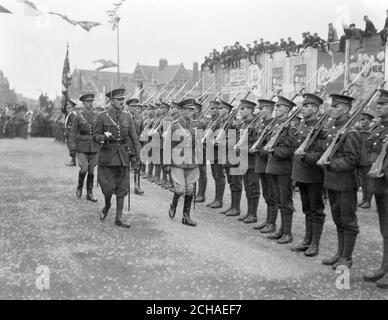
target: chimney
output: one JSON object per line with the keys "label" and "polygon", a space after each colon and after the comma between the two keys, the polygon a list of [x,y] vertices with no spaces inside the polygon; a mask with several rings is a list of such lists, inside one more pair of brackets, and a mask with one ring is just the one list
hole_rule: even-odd
{"label": "chimney", "polygon": [[199,73],[198,62],[194,62],[193,65],[193,83],[196,83],[199,79]]}
{"label": "chimney", "polygon": [[159,62],[159,70],[161,70],[165,68],[168,64],[168,63],[167,59],[160,59]]}

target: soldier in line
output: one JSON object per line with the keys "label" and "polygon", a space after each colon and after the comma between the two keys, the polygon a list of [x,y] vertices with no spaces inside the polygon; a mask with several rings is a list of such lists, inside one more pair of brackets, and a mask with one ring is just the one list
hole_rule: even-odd
{"label": "soldier in line", "polygon": [[[115,225],[126,228],[130,228],[130,224],[122,218],[122,214],[124,205],[124,200],[129,192],[129,176],[130,156],[136,168],[139,164],[140,154],[140,146],[138,138],[136,134],[135,126],[130,115],[122,110],[125,97],[125,89],[119,88],[107,93],[106,96],[110,101],[111,105],[107,111],[100,113],[97,117],[94,141],[98,143],[103,143],[99,156],[98,163],[98,181],[105,198],[105,205],[100,215],[100,221],[106,220],[111,204],[112,194],[116,194],[116,214]],[[129,154],[129,147],[132,143],[134,154]]]}
{"label": "soldier in line", "polygon": [[[222,202],[225,189],[225,175],[223,169],[223,164],[219,162],[218,148],[219,148],[217,144],[213,144],[213,159],[211,159],[211,170],[212,176],[215,182],[215,196],[214,200],[205,206],[215,209],[222,208],[224,202]],[[226,103],[222,102],[211,101],[211,112],[212,118],[216,119],[212,129],[214,129],[212,133],[214,137],[216,137],[223,122],[228,118],[230,111],[234,107]],[[215,108],[217,105],[217,109]]]}
{"label": "soldier in line", "polygon": [[[144,124],[143,120],[141,116],[142,107],[143,106],[139,105],[139,100],[135,98],[131,98],[133,99],[129,99],[125,102],[126,106],[124,110],[129,113],[132,117],[133,122],[135,126],[137,137],[140,137],[140,135],[144,128]],[[136,184],[134,187],[134,193],[138,195],[143,195],[144,191]],[[138,175],[139,173],[140,168],[137,168],[135,172],[134,170],[134,175]],[[142,147],[142,143],[139,139],[139,143]],[[133,149],[133,145],[129,148]]]}
{"label": "soldier in line", "polygon": [[97,164],[98,154],[100,150],[99,144],[93,140],[94,133],[95,135],[97,114],[93,110],[93,104],[95,95],[91,93],[86,93],[88,94],[81,95],[79,99],[83,104],[84,110],[76,115],[74,118],[70,134],[69,141],[70,156],[73,158],[77,157],[78,164],[80,168],[78,176],[78,182],[76,194],[79,199],[82,195],[83,183],[87,173],[87,185],[86,183],[87,191],[86,200],[94,202],[98,202],[92,193],[94,177],[94,169]]}
{"label": "soldier in line", "polygon": [[[195,150],[194,146],[195,142],[193,117],[196,107],[200,105],[195,99],[187,99],[179,103],[182,115],[172,126],[171,131],[171,137],[173,137],[176,131],[179,130],[181,141],[171,141],[172,156],[171,166],[167,166],[169,171],[170,169],[172,178],[174,182],[174,194],[172,202],[170,206],[169,214],[170,218],[174,218],[175,216],[179,198],[184,195],[184,202],[182,223],[189,226],[195,227],[196,223],[190,219],[190,214],[192,201],[194,194],[195,184],[199,178],[199,171],[198,166],[195,162]],[[186,144],[181,145],[184,140]]]}
{"label": "soldier in line", "polygon": [[[269,239],[277,240],[277,244],[286,244],[293,241],[292,228],[293,213],[295,210],[293,204],[292,183],[291,179],[292,161],[293,154],[295,150],[293,135],[295,134],[294,129],[290,127],[284,131],[274,147],[274,150],[270,150],[266,172],[266,173],[271,175],[271,179],[277,207],[280,209],[281,217],[281,225],[279,231],[268,236]],[[282,96],[278,96],[274,111],[278,118],[271,137],[276,133],[277,129],[283,122],[287,120],[289,112],[296,104]]]}
{"label": "soldier in line", "polygon": [[[383,254],[381,266],[376,270],[365,273],[363,277],[365,281],[376,282],[376,286],[380,288],[388,289],[388,157],[385,156],[381,169],[383,170],[370,178],[370,190],[375,197],[379,220],[380,231],[383,238]],[[384,147],[387,148],[388,130],[388,90],[380,90],[380,96],[377,102],[376,110],[377,114],[381,119],[380,125],[373,130],[372,134],[368,140],[368,153],[371,163],[374,163]]]}
{"label": "soldier in line", "polygon": [[[263,197],[267,205],[266,216],[266,220],[262,223],[254,227],[255,230],[260,230],[261,233],[265,234],[269,233],[273,233],[276,231],[276,227],[277,209],[270,175],[266,173],[266,169],[268,161],[268,153],[261,148],[260,152],[256,152],[255,168],[255,172],[259,174],[261,185]],[[261,110],[261,123],[259,123],[256,129],[257,131],[257,135],[260,136],[262,132],[269,124],[273,120],[272,115],[274,110],[275,102],[271,100],[261,99],[258,102],[259,107]],[[265,145],[268,141],[264,140],[263,145]]]}
{"label": "soldier in line", "polygon": [[[292,171],[292,179],[296,184],[299,189],[302,206],[302,210],[305,215],[305,233],[304,240],[299,244],[291,248],[292,251],[299,252],[303,252],[306,257],[313,257],[319,254],[319,244],[323,229],[325,218],[323,196],[323,172],[321,168],[316,165],[321,153],[322,143],[322,139],[318,139],[302,156],[294,156]],[[302,112],[303,120],[299,125],[296,132],[296,149],[303,143],[312,127],[314,127],[318,121],[318,113],[320,106],[324,102],[318,95],[307,93],[303,95],[304,99],[302,103]]]}
{"label": "soldier in line", "polygon": [[[66,103],[67,105],[65,110],[67,111],[66,117],[65,120],[65,140],[70,152],[69,143],[69,139],[72,126],[74,119],[76,115],[76,111],[75,110],[76,104],[73,100],[69,99],[68,99]],[[75,155],[73,152],[73,157],[70,153],[71,161],[65,165],[67,166],[76,166],[76,162]]]}
{"label": "soldier in line", "polygon": [[358,207],[365,209],[369,209],[371,206],[372,195],[369,191],[369,180],[368,173],[370,169],[370,163],[367,154],[367,148],[366,143],[371,134],[370,129],[370,124],[374,117],[373,115],[367,112],[364,112],[361,114],[361,118],[359,122],[359,126],[356,128],[360,134],[362,142],[361,147],[360,159],[357,171],[362,190],[362,200],[358,203]]}
{"label": "soldier in line", "polygon": [[[155,106],[154,106],[151,104],[149,104],[147,108],[148,112],[148,118],[144,120],[146,121],[145,126],[149,125],[148,128],[151,128],[152,126],[155,121],[154,119],[155,115]],[[153,162],[150,160],[149,164],[148,162],[148,167],[146,171],[146,175],[142,177],[144,178],[143,179],[149,180],[153,178],[153,174],[154,166]],[[147,136],[145,141],[141,141],[145,144],[150,142],[151,141],[151,137]]]}
{"label": "soldier in line", "polygon": [[[352,130],[347,133],[344,141],[332,157],[331,161],[324,164],[324,186],[328,191],[329,199],[333,220],[337,228],[338,246],[337,254],[321,262],[325,265],[330,265],[335,269],[341,265],[346,265],[349,269],[352,265],[352,255],[356,240],[359,230],[356,213],[357,197],[357,181],[356,170],[360,158],[361,142],[361,138],[356,130]],[[325,141],[325,149],[329,146],[338,131],[347,123],[352,105],[353,98],[345,95],[331,94],[332,102],[329,108],[330,118],[334,119],[334,125],[327,130]]]}
{"label": "soldier in line", "polygon": [[[248,159],[240,158],[244,161],[248,163],[248,167],[246,172],[242,176],[242,180],[244,184],[245,193],[247,199],[248,209],[246,214],[238,218],[238,220],[247,224],[253,223],[257,223],[257,210],[259,202],[260,192],[260,181],[259,174],[255,170],[255,153],[248,152]],[[239,128],[240,134],[240,138],[241,136],[242,130],[247,129],[249,125],[250,125],[254,118],[253,113],[257,104],[253,102],[248,100],[241,100],[240,103],[241,104],[240,113],[241,124]],[[250,128],[248,134],[248,150],[250,149],[257,139],[257,135],[254,128]]]}

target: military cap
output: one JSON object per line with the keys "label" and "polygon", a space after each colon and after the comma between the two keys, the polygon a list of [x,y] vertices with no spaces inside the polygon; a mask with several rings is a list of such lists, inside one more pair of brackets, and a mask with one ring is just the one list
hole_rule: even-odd
{"label": "military cap", "polygon": [[162,102],[160,107],[162,107],[170,109],[170,105],[164,102]]}
{"label": "military cap", "polygon": [[371,113],[367,111],[361,113],[361,118],[367,117],[368,118],[371,120],[374,119],[375,116]]}
{"label": "military cap", "polygon": [[314,94],[309,93],[305,93],[303,96],[304,99],[302,103],[304,104],[302,105],[309,104],[315,104],[319,106],[319,105],[323,104],[324,101],[318,96]]}
{"label": "military cap", "polygon": [[155,106],[151,104],[148,104],[148,109],[150,109],[154,110],[155,108]]}
{"label": "military cap", "polygon": [[256,103],[249,100],[243,99],[241,100],[240,101],[240,105],[241,103],[244,107],[248,107],[252,109],[252,110],[256,107]]}
{"label": "military cap", "polygon": [[128,99],[126,102],[126,105],[138,105],[140,101],[138,100],[140,99],[135,98],[131,98],[132,99]]}
{"label": "military cap", "polygon": [[211,100],[213,101],[210,101],[210,105],[213,106],[213,105],[217,107],[221,104],[217,101],[215,100]]}
{"label": "military cap", "polygon": [[288,99],[280,95],[278,95],[278,99],[276,103],[277,106],[284,105],[291,109],[295,106],[296,106],[296,104]]}
{"label": "military cap", "polygon": [[79,97],[79,100],[83,102],[86,101],[93,101],[95,97],[95,94],[91,93],[87,93],[82,95]]}
{"label": "military cap", "polygon": [[380,95],[377,101],[378,104],[387,104],[388,102],[388,91],[383,89],[379,89]]}
{"label": "military cap", "polygon": [[271,100],[264,99],[259,99],[258,101],[260,110],[262,108],[274,108],[275,104],[275,102]]}
{"label": "military cap", "polygon": [[229,108],[230,110],[234,108],[233,105],[232,105],[228,103],[223,100],[220,100],[219,104],[219,108],[220,107],[224,108],[225,107]]}
{"label": "military cap", "polygon": [[187,99],[186,99],[180,102],[179,105],[180,108],[189,109],[195,109],[195,107],[202,107],[202,105],[198,103],[195,99],[191,98]]}
{"label": "military cap", "polygon": [[106,94],[106,97],[110,99],[125,99],[125,89],[123,88],[119,88],[111,91]]}
{"label": "military cap", "polygon": [[350,106],[352,105],[352,101],[355,99],[349,96],[337,94],[331,94],[330,96],[332,99],[332,105],[336,105],[342,103],[347,105]]}

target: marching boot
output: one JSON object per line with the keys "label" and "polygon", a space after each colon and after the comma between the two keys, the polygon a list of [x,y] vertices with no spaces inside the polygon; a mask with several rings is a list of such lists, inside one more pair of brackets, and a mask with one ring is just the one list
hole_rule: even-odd
{"label": "marching boot", "polygon": [[296,252],[303,252],[307,250],[310,246],[312,241],[313,231],[313,227],[312,218],[311,214],[306,214],[305,217],[305,236],[303,241],[299,244],[291,248],[291,251]]}
{"label": "marching boot", "polygon": [[70,162],[65,165],[67,166],[76,166],[76,162],[75,157],[71,157],[71,158]]}
{"label": "marching boot", "polygon": [[292,231],[293,213],[291,212],[289,213],[284,213],[283,223],[284,225],[284,229],[282,237],[279,239],[277,241],[278,244],[287,244],[292,242],[293,240]]}
{"label": "marching boot", "polygon": [[327,265],[331,265],[335,264],[339,260],[342,255],[344,248],[344,243],[345,239],[344,234],[342,231],[338,231],[337,229],[338,247],[337,252],[333,257],[325,259],[322,260],[322,264]]}
{"label": "marching boot", "polygon": [[130,228],[130,223],[125,220],[122,219],[122,213],[124,205],[124,197],[121,197],[116,199],[117,206],[116,211],[116,216],[115,225],[121,227],[126,228]]}
{"label": "marching boot", "polygon": [[264,234],[273,233],[276,231],[276,223],[278,212],[278,208],[275,204],[275,206],[269,206],[270,215],[269,216],[268,223],[261,231],[260,229],[260,233]]}
{"label": "marching boot", "polygon": [[179,199],[181,195],[176,193],[174,193],[173,199],[171,205],[170,203],[169,216],[172,220],[175,216],[176,214],[176,211]]}
{"label": "marching boot", "polygon": [[94,202],[97,202],[97,199],[94,197],[92,192],[93,186],[94,175],[88,174],[87,179],[87,191],[86,200]]}
{"label": "marching boot", "polygon": [[225,216],[229,216],[227,217],[234,216],[239,216],[241,212],[240,208],[241,196],[241,191],[237,191],[239,192],[232,192],[233,200],[232,199],[233,207],[229,212],[225,213]]}
{"label": "marching boot", "polygon": [[307,257],[313,257],[318,255],[319,253],[319,247],[320,239],[322,234],[324,223],[320,222],[313,222],[312,237],[312,241],[310,247],[303,254]]}
{"label": "marching boot", "polygon": [[257,221],[257,211],[259,200],[259,198],[252,198],[248,200],[248,204],[250,208],[248,211],[250,213],[249,215],[243,222],[246,224],[256,223]]}
{"label": "marching boot", "polygon": [[344,247],[343,252],[341,257],[336,263],[331,266],[334,270],[338,267],[342,265],[344,265],[350,269],[353,263],[352,259],[352,255],[356,241],[357,237],[357,235],[346,235],[345,233],[344,242]]}
{"label": "marching boot", "polygon": [[185,226],[186,225],[194,227],[196,226],[196,224],[195,222],[191,220],[190,215],[191,205],[193,197],[192,195],[185,195],[183,213],[182,222]]}
{"label": "marching boot", "polygon": [[214,203],[210,205],[210,208],[214,209],[218,209],[223,207],[223,201],[222,201],[225,188],[225,184],[219,184],[217,189],[216,190],[216,199]]}
{"label": "marching boot", "polygon": [[285,213],[281,212],[281,224],[279,230],[276,232],[267,236],[268,239],[273,240],[278,240],[283,236],[284,232],[284,214]]}
{"label": "marching boot", "polygon": [[271,206],[267,205],[267,213],[266,220],[262,223],[257,225],[252,229],[256,230],[260,230],[264,229],[267,225],[269,220],[270,214],[270,207]]}
{"label": "marching boot", "polygon": [[201,182],[199,182],[198,191],[198,193],[196,197],[195,198],[194,202],[198,203],[202,203],[205,202],[205,194],[207,183]]}
{"label": "marching boot", "polygon": [[111,205],[111,197],[113,196],[109,195],[111,196],[105,196],[105,205],[100,214],[100,219],[101,221],[105,220],[106,216],[107,217],[109,209],[110,209]]}
{"label": "marching boot", "polygon": [[87,173],[85,172],[86,173],[81,173],[81,171],[79,171],[78,181],[78,185],[76,190],[76,194],[79,199],[82,195],[82,192],[84,180]]}
{"label": "marching boot", "polygon": [[141,195],[145,194],[144,193],[144,191],[137,185],[135,185],[134,192],[134,194]]}
{"label": "marching boot", "polygon": [[217,201],[217,197],[219,193],[219,185],[216,181],[215,186],[215,197],[213,201],[207,204],[206,203],[206,207],[210,207]]}
{"label": "marching boot", "polygon": [[360,205],[360,208],[363,209],[367,209],[371,208],[371,203],[367,201],[366,201]]}
{"label": "marching boot", "polygon": [[233,209],[234,205],[234,195],[232,191],[231,194],[231,203],[229,207],[227,209],[220,212],[218,213],[222,214],[225,214],[229,212]]}
{"label": "marching boot", "polygon": [[375,282],[378,280],[382,279],[388,271],[388,238],[384,239],[383,246],[383,259],[381,267],[377,270],[364,274],[363,277],[364,281]]}

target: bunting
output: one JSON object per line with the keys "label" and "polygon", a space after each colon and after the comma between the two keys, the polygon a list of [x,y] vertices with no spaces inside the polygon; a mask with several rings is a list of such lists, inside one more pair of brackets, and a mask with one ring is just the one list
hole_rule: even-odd
{"label": "bunting", "polygon": [[4,7],[0,5],[0,13],[5,13],[12,14],[12,12]]}

